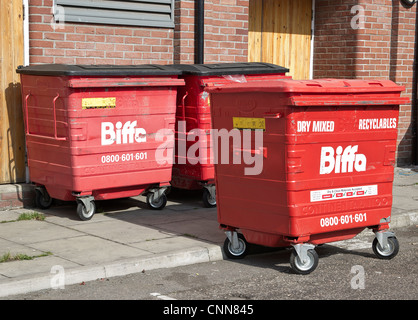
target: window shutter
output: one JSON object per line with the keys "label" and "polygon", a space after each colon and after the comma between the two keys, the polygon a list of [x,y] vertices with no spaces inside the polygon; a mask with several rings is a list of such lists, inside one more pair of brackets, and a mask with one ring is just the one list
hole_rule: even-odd
{"label": "window shutter", "polygon": [[141,26],[170,28],[174,28],[174,19],[173,15],[174,9],[174,0],[117,0],[55,0],[54,13],[55,21],[66,22],[73,22],[103,24]]}

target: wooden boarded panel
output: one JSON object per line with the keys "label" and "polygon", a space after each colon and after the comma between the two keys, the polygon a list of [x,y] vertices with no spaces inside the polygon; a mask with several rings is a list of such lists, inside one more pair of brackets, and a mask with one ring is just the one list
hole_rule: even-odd
{"label": "wooden boarded panel", "polygon": [[262,11],[263,1],[259,1],[251,0],[249,3],[249,23],[248,44],[249,42],[248,51],[248,56],[253,60],[248,60],[251,62],[261,62],[262,60],[261,50],[262,46],[261,44],[262,38]]}
{"label": "wooden boarded panel", "polygon": [[253,62],[265,62],[277,64],[286,67],[290,69],[289,75],[296,79],[309,79],[310,65],[311,41],[312,0],[250,0],[249,5],[249,12],[248,61]]}
{"label": "wooden boarded panel", "polygon": [[0,6],[0,24],[2,27],[0,34],[0,152],[0,183],[8,183],[23,182],[25,179],[25,142],[23,120],[21,102],[21,91],[19,75],[15,71],[18,65],[22,65],[24,61],[23,36],[23,9],[22,0],[2,0]]}

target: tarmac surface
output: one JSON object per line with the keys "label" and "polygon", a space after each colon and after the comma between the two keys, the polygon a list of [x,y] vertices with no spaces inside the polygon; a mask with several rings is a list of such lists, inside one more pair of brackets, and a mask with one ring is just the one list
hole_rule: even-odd
{"label": "tarmac surface", "polygon": [[[149,210],[144,196],[96,202],[97,212],[90,221],[81,221],[76,214],[76,204],[71,202],[53,206],[47,210],[24,208],[0,211],[0,258],[6,255],[25,255],[33,259],[0,262],[0,297],[26,293],[52,288],[56,284],[57,276],[64,276],[66,285],[141,272],[152,269],[167,268],[198,263],[221,260],[225,258],[221,248],[226,236],[219,228],[216,208],[204,208],[201,199],[201,192],[173,190],[169,196],[166,208],[160,211]],[[396,228],[418,224],[418,166],[407,168],[395,168],[392,211],[390,227],[396,234]],[[21,213],[42,212],[45,216],[44,221],[32,220],[15,221]]]}

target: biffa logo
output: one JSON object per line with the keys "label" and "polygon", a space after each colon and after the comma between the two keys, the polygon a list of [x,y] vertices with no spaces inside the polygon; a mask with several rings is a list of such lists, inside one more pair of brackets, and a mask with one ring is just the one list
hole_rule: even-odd
{"label": "biffa logo", "polygon": [[355,154],[358,150],[358,145],[354,146],[349,145],[343,150],[343,146],[338,146],[335,152],[333,147],[321,147],[320,170],[320,174],[329,174],[333,172],[338,173],[342,173],[353,172],[354,170],[358,172],[366,171],[367,157],[363,154]]}
{"label": "biffa logo", "polygon": [[146,142],[146,132],[144,128],[136,128],[137,125],[137,121],[128,121],[122,125],[122,122],[118,121],[115,126],[112,122],[101,122],[101,145],[112,145],[113,143],[120,144],[134,143],[134,141],[138,143]]}

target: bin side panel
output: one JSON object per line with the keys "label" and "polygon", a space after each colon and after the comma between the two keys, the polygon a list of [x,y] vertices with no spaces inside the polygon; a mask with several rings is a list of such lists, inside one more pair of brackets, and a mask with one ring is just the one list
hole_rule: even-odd
{"label": "bin side panel", "polygon": [[[286,113],[286,107],[281,105],[274,106],[271,100],[275,95],[267,94],[262,98],[250,93],[241,93],[237,95],[224,94],[211,96],[213,102],[212,119],[214,128],[219,130],[219,134],[215,168],[218,206],[218,221],[223,224],[250,230],[254,230],[274,234],[288,234],[287,196],[285,190],[285,159],[283,155],[285,151],[285,123],[272,116],[278,113]],[[244,130],[240,130],[234,127],[233,117],[245,119],[265,119],[266,130],[263,134],[263,140],[259,150],[261,158],[262,171],[256,175],[245,175],[245,170],[254,166],[255,164],[245,164],[244,156],[254,155],[249,153],[243,142]],[[255,137],[255,131],[251,130],[252,147],[256,152]],[[238,143],[233,144],[234,130],[239,138]],[[234,163],[234,156],[238,154],[239,163]],[[225,151],[228,157],[224,159]],[[267,149],[267,153],[262,152]]]}

